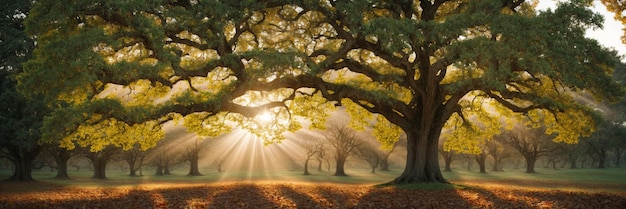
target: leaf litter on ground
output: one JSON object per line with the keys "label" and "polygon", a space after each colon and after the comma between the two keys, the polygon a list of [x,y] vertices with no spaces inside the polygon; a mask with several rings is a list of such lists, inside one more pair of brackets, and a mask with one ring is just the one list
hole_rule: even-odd
{"label": "leaf litter on ground", "polygon": [[64,186],[43,182],[20,183],[16,182],[0,182],[0,208],[254,208],[258,209],[269,208],[468,208],[620,208],[626,206],[626,192],[596,192],[549,190],[538,190],[485,185],[457,186],[435,189],[431,188],[379,187],[371,185],[325,184],[271,182],[221,183],[178,185],[143,185],[116,187],[78,187]]}

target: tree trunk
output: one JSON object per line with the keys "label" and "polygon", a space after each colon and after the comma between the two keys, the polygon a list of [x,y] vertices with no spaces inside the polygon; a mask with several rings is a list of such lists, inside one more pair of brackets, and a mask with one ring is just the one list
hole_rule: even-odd
{"label": "tree trunk", "polygon": [[127,161],[129,166],[129,176],[133,176],[133,177],[137,176],[136,171],[138,170],[135,167],[135,162]]}
{"label": "tree trunk", "polygon": [[475,155],[475,158],[479,166],[479,172],[482,173],[487,173],[486,170],[486,155],[484,153],[480,153],[482,154]]}
{"label": "tree trunk", "polygon": [[60,157],[56,158],[57,170],[57,174],[55,177],[55,178],[60,179],[69,179],[68,170],[68,161],[70,157],[70,155],[67,155],[67,157],[63,157],[59,156]]}
{"label": "tree trunk", "polygon": [[339,155],[341,156],[337,156],[336,161],[336,169],[334,175],[335,176],[347,176],[345,173],[344,167],[347,156]]}
{"label": "tree trunk", "polygon": [[379,169],[377,170],[382,171],[390,171],[389,167],[389,163],[388,158],[382,158],[379,167]]}
{"label": "tree trunk", "polygon": [[535,171],[534,169],[537,158],[536,156],[524,156],[524,157],[526,161],[526,173],[535,173]]}
{"label": "tree trunk", "polygon": [[12,181],[30,181],[34,180],[32,177],[32,159],[27,157],[23,157],[12,161],[14,165],[13,175],[7,180]]}
{"label": "tree trunk", "polygon": [[605,168],[606,156],[606,150],[604,149],[600,149],[602,150],[599,150],[598,154],[598,158],[597,160],[598,164],[598,168]]}
{"label": "tree trunk", "polygon": [[455,155],[453,151],[441,151],[441,154],[444,160],[444,166],[445,164],[444,172],[451,172],[451,164],[454,159],[454,155]]}
{"label": "tree trunk", "polygon": [[161,164],[157,164],[156,168],[156,172],[155,175],[162,176],[164,175],[163,169],[164,170],[162,165]]}
{"label": "tree trunk", "polygon": [[106,167],[107,161],[103,160],[94,160],[94,162],[92,162],[94,167],[94,174],[92,177],[92,178],[101,179],[106,179]]}
{"label": "tree trunk", "polygon": [[190,169],[188,175],[189,176],[201,176],[203,175],[199,172],[199,168],[198,163],[199,159],[196,155],[189,160],[190,164]]}
{"label": "tree trunk", "polygon": [[169,163],[167,163],[163,166],[162,170],[163,168],[163,175],[171,175],[171,173],[169,167]]}
{"label": "tree trunk", "polygon": [[494,172],[501,172],[503,171],[502,166],[502,159],[496,156],[497,155],[492,155],[492,156],[494,160],[494,164],[492,170]]}
{"label": "tree trunk", "polygon": [[375,162],[374,160],[372,164],[371,162],[371,173],[375,173],[376,168],[377,168],[380,163],[380,158],[378,156],[375,158]]}
{"label": "tree trunk", "polygon": [[304,171],[303,175],[310,175],[309,171],[308,170],[310,157],[307,157],[304,164]]}
{"label": "tree trunk", "polygon": [[615,167],[621,167],[621,163],[620,163],[622,155],[622,153],[623,149],[619,148],[616,147],[615,150]]}
{"label": "tree trunk", "polygon": [[318,160],[318,162],[317,171],[320,172],[322,171],[322,164],[323,162],[321,158],[316,159]]}
{"label": "tree trunk", "polygon": [[32,149],[16,147],[9,147],[9,151],[11,155],[11,159],[10,159],[13,163],[13,175],[7,180],[12,181],[30,181],[34,180],[32,177],[32,162],[37,156],[40,152],[42,148],[38,145],[33,145],[34,147]]}
{"label": "tree trunk", "polygon": [[391,182],[391,184],[401,184],[424,183],[433,183],[437,182],[444,183],[448,183],[444,178],[439,167],[438,152],[438,142],[442,126],[440,125],[428,125],[426,131],[421,130],[421,134],[415,132],[420,129],[417,127],[413,127],[412,131],[404,130],[407,134],[407,159],[405,168],[401,175]]}

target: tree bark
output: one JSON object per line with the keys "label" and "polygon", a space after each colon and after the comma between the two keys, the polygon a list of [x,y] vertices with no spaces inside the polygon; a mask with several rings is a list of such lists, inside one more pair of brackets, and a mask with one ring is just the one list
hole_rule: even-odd
{"label": "tree bark", "polygon": [[13,160],[12,161],[14,165],[13,175],[7,180],[11,181],[30,181],[34,180],[32,177],[32,164],[33,158],[27,157],[21,157],[21,158]]}
{"label": "tree bark", "polygon": [[307,157],[304,164],[304,171],[303,175],[310,175],[309,171],[308,170],[309,165],[310,157],[307,156]]}
{"label": "tree bark", "polygon": [[317,171],[320,172],[322,171],[322,163],[323,163],[322,159],[319,158],[317,159],[318,161]]}
{"label": "tree bark", "polygon": [[334,175],[335,176],[347,176],[344,169],[345,162],[347,158],[347,156],[346,156],[340,155],[342,156],[337,156],[336,161],[336,169]]}
{"label": "tree bark", "polygon": [[95,160],[91,163],[93,163],[94,169],[94,174],[92,177],[92,178],[101,179],[107,179],[106,176],[106,167],[107,161],[105,160]]}
{"label": "tree bark", "polygon": [[11,177],[6,180],[13,181],[30,181],[34,180],[32,176],[32,163],[34,159],[35,159],[42,149],[42,147],[38,145],[34,145],[30,148],[25,148],[17,146],[7,147],[10,156],[9,160],[13,163],[13,173]]}
{"label": "tree bark", "polygon": [[486,170],[486,155],[484,153],[480,153],[482,154],[475,155],[475,158],[479,166],[479,172],[482,173],[487,173]]}
{"label": "tree bark", "polygon": [[68,160],[70,159],[71,155],[66,155],[68,156],[62,155],[64,156],[59,156],[59,157],[54,160],[56,160],[57,168],[57,174],[55,177],[55,178],[60,179],[69,179],[68,170]]}
{"label": "tree bark", "polygon": [[129,166],[129,176],[137,176],[136,171],[139,169],[135,167],[135,163],[134,160],[127,160],[127,162]]}
{"label": "tree bark", "polygon": [[451,152],[443,152],[442,154],[444,161],[445,169],[444,167],[444,172],[452,172],[451,168],[451,164],[453,161],[454,154]]}
{"label": "tree bark", "polygon": [[164,175],[163,169],[164,170],[162,165],[161,164],[157,164],[156,167],[156,171],[155,175],[162,176]]}
{"label": "tree bark", "polygon": [[526,164],[526,173],[535,173],[535,171],[534,169],[537,158],[536,156],[525,156]]}
{"label": "tree bark", "polygon": [[598,164],[598,168],[605,168],[606,158],[606,149],[600,149],[598,152],[598,160],[597,158]]}
{"label": "tree bark", "polygon": [[385,158],[381,159],[379,166],[379,171],[390,171],[389,167],[389,163],[388,158]]}
{"label": "tree bark", "polygon": [[202,175],[199,171],[199,165],[198,167],[199,157],[196,155],[189,159],[190,165],[190,169],[188,175],[189,176],[202,176]]}
{"label": "tree bark", "polygon": [[439,167],[438,152],[438,142],[442,127],[442,125],[427,125],[432,128],[424,128],[420,133],[414,130],[419,130],[419,126],[413,129],[408,131],[405,129],[407,136],[407,157],[405,169],[400,176],[393,180],[390,184],[400,184],[423,183],[433,183],[437,182],[442,183],[448,183],[443,176]]}
{"label": "tree bark", "polygon": [[621,167],[621,163],[620,163],[622,155],[622,153],[623,149],[621,148],[616,147],[615,150],[615,167]]}

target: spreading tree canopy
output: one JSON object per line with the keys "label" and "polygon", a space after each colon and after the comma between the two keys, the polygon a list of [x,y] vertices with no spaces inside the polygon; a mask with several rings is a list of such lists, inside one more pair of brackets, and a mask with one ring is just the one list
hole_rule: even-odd
{"label": "spreading tree canopy", "polygon": [[621,90],[609,78],[616,59],[612,54],[584,35],[586,28],[601,27],[602,17],[589,11],[585,2],[577,0],[561,5],[553,11],[535,12],[531,3],[523,0],[402,0],[388,1],[366,0],[337,1],[331,0],[162,0],[152,1],[92,0],[88,1],[38,0],[27,20],[27,31],[38,38],[34,58],[25,64],[26,70],[19,77],[21,91],[27,95],[41,97],[56,110],[45,120],[43,140],[61,140],[62,145],[71,148],[75,142],[82,145],[90,144],[95,151],[107,144],[129,147],[138,142],[149,148],[161,134],[160,126],[169,121],[179,122],[200,135],[215,136],[237,127],[245,128],[270,143],[281,139],[282,131],[300,129],[299,117],[309,118],[312,128],[323,128],[326,119],[335,106],[343,106],[352,118],[351,127],[362,128],[373,121],[393,124],[390,128],[404,131],[408,140],[405,171],[392,183],[445,182],[438,165],[437,154],[438,139],[444,125],[458,126],[461,132],[494,126],[500,120],[486,119],[478,125],[467,125],[470,118],[486,118],[490,115],[524,113],[550,118],[549,130],[560,135],[557,139],[570,142],[592,131],[591,118],[573,100],[574,92],[585,91],[610,101],[621,95]]}

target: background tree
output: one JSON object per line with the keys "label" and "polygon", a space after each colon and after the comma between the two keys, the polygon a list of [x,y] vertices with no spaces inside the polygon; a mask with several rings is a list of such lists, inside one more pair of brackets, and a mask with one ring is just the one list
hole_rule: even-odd
{"label": "background tree", "polygon": [[155,175],[161,176],[166,175],[170,175],[171,173],[171,168],[175,163],[175,159],[179,158],[177,157],[178,153],[175,152],[167,149],[160,148],[156,148],[156,149],[151,155],[151,161],[150,159],[151,164],[155,166],[156,170]]}
{"label": "background tree", "polygon": [[[152,150],[153,149],[143,150],[139,144],[135,144],[132,149],[122,151],[121,158],[128,164],[129,168],[129,176],[141,176],[143,175],[142,170],[146,157],[149,155]],[[139,175],[137,175],[137,171],[139,171]]]}
{"label": "background tree", "polygon": [[364,143],[358,139],[357,132],[347,126],[342,126],[336,125],[328,128],[328,129],[324,134],[324,138],[334,149],[334,158],[336,163],[335,176],[346,176],[344,168],[346,160],[351,154],[355,154],[356,150]]}
{"label": "background tree", "polygon": [[553,151],[554,146],[552,146],[553,141],[553,136],[547,135],[546,132],[546,127],[542,125],[535,127],[528,127],[518,124],[512,129],[503,131],[501,135],[496,136],[496,140],[509,146],[514,149],[522,155],[526,163],[526,173],[535,173],[535,164],[538,158],[547,154]]}
{"label": "background tree", "polygon": [[107,179],[106,174],[106,167],[109,162],[117,157],[120,153],[121,149],[115,146],[109,145],[102,149],[95,151],[88,147],[82,149],[83,156],[89,160],[93,166],[94,172],[92,178],[99,179]]}
{"label": "background tree", "polygon": [[53,145],[48,145],[44,147],[44,152],[48,153],[48,157],[49,156],[54,160],[57,171],[57,176],[56,174],[55,178],[60,179],[69,179],[68,168],[68,163],[69,159],[76,155],[76,151],[74,150],[70,150]]}
{"label": "background tree", "polygon": [[[520,113],[545,110],[547,117],[556,117],[546,126],[559,134],[556,141],[574,141],[593,130],[591,119],[566,91],[586,91],[611,101],[623,94],[608,77],[616,57],[583,34],[587,28],[600,27],[602,18],[586,9],[587,4],[581,0],[561,4],[556,10],[536,13],[529,2],[514,0],[458,1],[441,0],[427,1],[312,1],[292,0],[260,1],[115,1],[99,2],[43,0],[37,1],[26,21],[28,34],[38,37],[35,57],[28,62],[19,78],[21,91],[29,96],[42,95],[46,102],[64,101],[69,105],[55,110],[43,125],[44,139],[87,140],[94,144],[107,143],[101,138],[82,139],[73,133],[89,133],[89,126],[112,123],[109,133],[145,127],[146,123],[163,124],[167,121],[184,119],[185,126],[203,136],[215,136],[231,130],[231,123],[243,127],[270,143],[284,139],[283,131],[300,129],[300,124],[291,117],[308,117],[317,126],[322,126],[335,105],[344,106],[357,125],[375,114],[396,125],[407,134],[407,158],[404,170],[392,183],[446,182],[439,169],[437,147],[442,128],[450,118],[465,119],[470,112],[486,111],[485,107],[464,100],[471,96],[500,104],[493,110]],[[254,123],[255,118],[268,112],[275,117],[270,123]]]}
{"label": "background tree", "polygon": [[199,172],[199,161],[201,157],[200,152],[204,151],[208,144],[209,139],[190,139],[184,146],[181,152],[181,160],[186,162],[190,165],[189,169],[188,176],[199,176],[203,175]]}
{"label": "background tree", "polygon": [[213,159],[212,165],[216,168],[218,173],[220,173],[224,172],[224,165],[226,162],[226,157],[222,156],[218,158],[214,160]]}
{"label": "background tree", "polygon": [[592,166],[596,165],[598,169],[599,168],[604,168],[607,166],[607,162],[608,152],[611,148],[615,147],[615,143],[617,139],[616,135],[616,131],[620,129],[621,124],[610,124],[608,121],[604,121],[600,126],[597,131],[593,133],[590,137],[584,138],[582,141],[587,149],[587,152],[593,161]]}
{"label": "background tree", "polygon": [[[323,142],[313,138],[307,138],[301,142],[301,146],[303,147],[305,152],[304,169],[303,175],[310,175],[309,168],[309,162],[315,157],[320,155],[320,152],[323,152],[324,148],[324,144]],[[321,161],[319,161],[318,170],[319,172],[321,169]]]}
{"label": "background tree", "polygon": [[492,169],[492,171],[496,172],[500,172],[504,171],[503,168],[503,160],[507,158],[511,157],[512,153],[509,151],[508,147],[497,140],[491,140],[490,142],[486,144],[486,148],[487,154],[493,158],[494,162]]}
{"label": "background tree", "polygon": [[367,143],[362,144],[362,145],[357,147],[355,153],[357,157],[367,162],[369,166],[371,169],[371,173],[375,173],[376,169],[378,168],[380,163],[383,156],[382,150],[378,147],[374,145]]}
{"label": "background tree", "polygon": [[443,146],[440,146],[439,152],[444,160],[444,172],[450,172],[452,171],[451,166],[452,163],[455,159],[456,154],[454,150],[448,151],[443,150]]}
{"label": "background tree", "polygon": [[482,173],[487,173],[486,168],[486,160],[488,156],[488,154],[486,150],[486,148],[482,147],[484,148],[481,148],[479,153],[478,154],[474,154],[474,158],[479,166],[479,172]]}
{"label": "background tree", "polygon": [[13,173],[9,180],[20,181],[28,181],[32,180],[32,162],[43,148],[38,143],[40,136],[39,129],[43,119],[43,115],[47,113],[47,108],[36,98],[31,99],[25,98],[16,91],[16,84],[15,76],[23,70],[21,64],[31,57],[31,54],[34,47],[34,40],[24,32],[24,26],[22,23],[28,14],[31,7],[31,1],[23,0],[11,0],[0,3],[0,124],[0,158],[7,158],[14,164]]}
{"label": "background tree", "polygon": [[327,166],[327,170],[330,174],[330,155],[326,146],[326,144],[323,144],[324,147],[318,152],[316,156],[316,160],[318,161],[317,167],[317,171],[320,172],[323,170],[323,164],[325,161]]}

